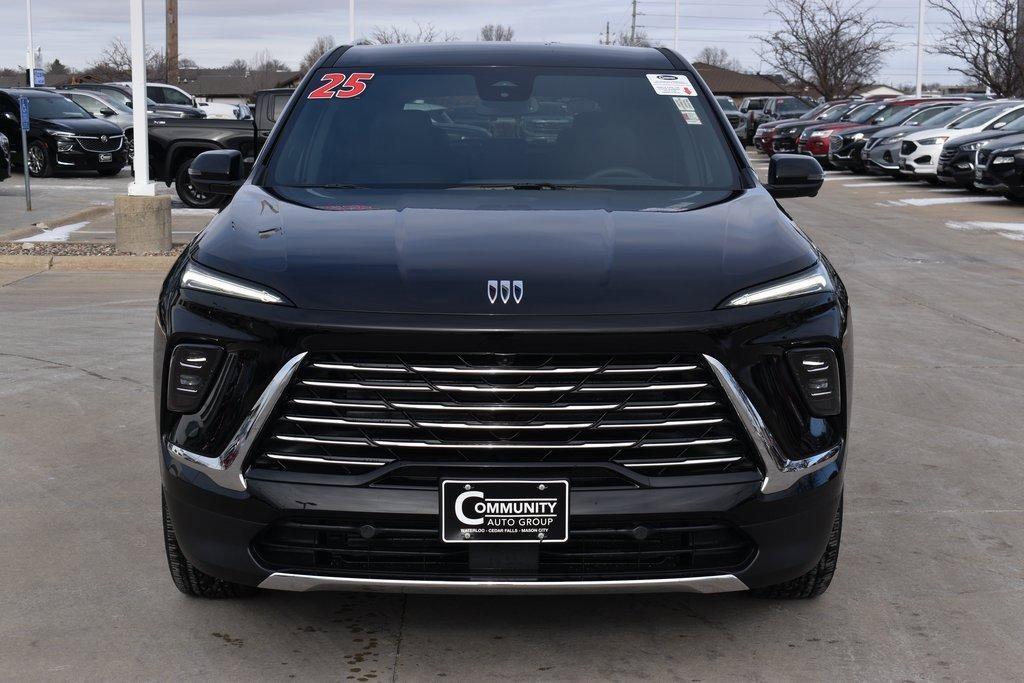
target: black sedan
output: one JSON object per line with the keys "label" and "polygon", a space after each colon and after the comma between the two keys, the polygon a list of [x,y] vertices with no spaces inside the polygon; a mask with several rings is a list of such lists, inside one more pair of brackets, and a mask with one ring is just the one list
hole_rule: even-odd
{"label": "black sedan", "polygon": [[[993,184],[985,178],[985,169],[975,164],[976,157],[983,148],[985,157],[993,150],[1019,140],[1024,141],[1024,116],[999,129],[985,131],[953,139],[944,145],[937,161],[937,176],[940,181],[946,184],[959,186],[966,189],[985,189],[985,183]],[[982,184],[976,176],[976,171],[981,173]]]}
{"label": "black sedan", "polygon": [[[94,117],[82,107],[61,95],[42,89],[0,89],[0,132],[8,137],[13,159],[20,163],[23,154],[27,155],[29,172],[34,177],[48,177],[56,171],[95,171],[104,176],[115,175],[125,166],[127,155],[123,131],[115,124]],[[27,135],[27,150],[21,149],[19,97],[28,98],[30,125]]]}
{"label": "black sedan", "polygon": [[10,153],[10,146],[8,138],[4,134],[0,133],[0,182],[11,176],[12,168]]}
{"label": "black sedan", "polygon": [[1004,138],[985,144],[977,150],[975,159],[974,182],[978,188],[998,192],[1011,201],[1024,202],[1024,148],[1024,134]]}

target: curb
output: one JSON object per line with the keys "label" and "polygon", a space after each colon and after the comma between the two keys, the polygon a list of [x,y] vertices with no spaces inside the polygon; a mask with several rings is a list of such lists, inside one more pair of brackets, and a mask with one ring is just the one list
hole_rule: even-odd
{"label": "curb", "polygon": [[113,212],[113,205],[92,206],[47,222],[41,222],[37,225],[11,229],[0,233],[0,241],[13,241],[44,232],[44,227],[51,229],[95,218]]}
{"label": "curb", "polygon": [[177,256],[137,256],[131,255],[109,256],[58,256],[36,255],[0,255],[0,268],[32,270],[86,272],[157,272],[166,273],[176,260]]}

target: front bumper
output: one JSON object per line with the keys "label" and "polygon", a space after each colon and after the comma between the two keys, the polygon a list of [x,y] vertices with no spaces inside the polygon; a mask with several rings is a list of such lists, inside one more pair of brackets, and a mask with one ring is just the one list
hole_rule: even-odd
{"label": "front bumper", "polygon": [[925,147],[918,146],[909,155],[899,154],[899,166],[901,171],[908,174],[921,177],[936,177],[937,160],[942,148],[942,145],[933,145]]}
{"label": "front bumper", "polygon": [[79,150],[74,150],[67,152],[57,152],[54,157],[57,170],[71,170],[94,171],[123,168],[127,162],[127,154],[123,149],[115,152],[101,153]]}
{"label": "front bumper", "polygon": [[[426,592],[536,593],[681,591],[710,592],[742,590],[786,581],[809,571],[823,552],[842,493],[847,412],[837,418],[837,430],[812,420],[807,435],[786,414],[789,401],[774,397],[780,358],[788,347],[810,344],[832,346],[839,357],[844,380],[843,404],[849,406],[852,351],[846,294],[814,296],[762,306],[760,311],[719,312],[676,322],[676,332],[665,333],[665,319],[629,323],[629,330],[606,330],[599,335],[564,330],[521,334],[532,323],[516,318],[520,332],[486,331],[438,334],[422,329],[411,337],[389,325],[384,316],[348,316],[342,325],[334,315],[229,300],[201,292],[180,292],[165,288],[157,331],[155,366],[163,489],[180,547],[201,571],[239,583],[286,590],[356,590]],[[330,476],[277,477],[247,471],[247,458],[284,389],[308,349],[342,348],[361,336],[360,344],[402,344],[403,335],[421,350],[467,346],[491,351],[524,345],[566,344],[575,349],[604,345],[616,349],[661,345],[699,350],[708,361],[754,446],[762,470],[728,478],[709,475],[674,477],[671,484],[646,483],[655,478],[635,477],[636,487],[571,491],[570,529],[604,521],[635,523],[645,520],[712,520],[732,526],[748,537],[757,551],[748,562],[728,572],[681,572],[678,576],[608,580],[534,580],[531,576],[504,578],[475,574],[456,581],[416,577],[346,576],[335,571],[313,572],[263,565],[253,550],[254,541],[269,527],[282,520],[313,515],[349,521],[386,519],[437,520],[439,499],[436,488],[341,484]],[[231,390],[239,392],[222,415],[207,411],[182,429],[182,416],[167,413],[161,406],[166,385],[165,353],[180,342],[215,342],[254,361],[237,374]],[[492,470],[479,462],[458,467],[458,477],[483,478]],[[376,338],[370,329],[382,326],[387,334]],[[822,429],[832,435],[824,443],[819,437]],[[535,477],[546,472],[538,462]]]}

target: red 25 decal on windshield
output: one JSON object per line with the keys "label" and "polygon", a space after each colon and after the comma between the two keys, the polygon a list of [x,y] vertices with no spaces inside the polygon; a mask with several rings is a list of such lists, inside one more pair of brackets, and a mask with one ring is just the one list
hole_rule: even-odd
{"label": "red 25 decal on windshield", "polygon": [[353,98],[363,93],[367,86],[366,82],[374,77],[374,73],[363,73],[355,72],[347,75],[343,73],[327,73],[321,79],[325,84],[311,91],[306,98],[311,99]]}

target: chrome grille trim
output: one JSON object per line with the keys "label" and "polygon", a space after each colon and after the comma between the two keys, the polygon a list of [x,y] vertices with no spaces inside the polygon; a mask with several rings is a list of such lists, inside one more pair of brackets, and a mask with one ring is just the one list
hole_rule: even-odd
{"label": "chrome grille trim", "polygon": [[651,373],[657,373],[681,371],[690,371],[698,369],[696,365],[674,365],[670,366],[641,367],[623,368],[609,368],[602,371],[602,374]]}
{"label": "chrome grille trim", "polygon": [[293,403],[304,405],[311,405],[350,408],[387,409],[387,404],[383,402],[340,401],[321,399],[305,399],[297,398],[290,401]]}
{"label": "chrome grille trim", "polygon": [[710,407],[718,404],[716,401],[683,401],[685,402],[667,403],[645,403],[622,406],[621,410],[663,410],[689,408],[693,408]]}
{"label": "chrome grille trim", "polygon": [[492,386],[439,384],[435,388],[444,391],[467,392],[518,394],[527,393],[563,393],[574,389],[576,385],[545,385],[523,386],[508,387]]}
{"label": "chrome grille trim", "polygon": [[586,374],[598,371],[601,367],[567,367],[545,368],[527,368],[517,369],[513,368],[473,367],[462,368],[439,366],[413,366],[412,369],[418,372],[425,373],[482,375],[532,375],[555,374]]}
{"label": "chrome grille trim", "polygon": [[360,389],[376,391],[436,391],[432,387],[425,385],[399,384],[377,384],[361,382],[345,382],[310,380],[303,380],[302,383],[311,386],[315,386],[345,389]]}
{"label": "chrome grille trim", "polygon": [[672,420],[645,422],[622,422],[602,423],[596,426],[600,429],[654,428],[682,426],[691,426],[715,424],[723,422],[725,418],[707,418],[705,419],[692,419]]}
{"label": "chrome grille trim", "polygon": [[696,389],[708,387],[708,383],[698,382],[693,382],[689,383],[669,384],[659,384],[641,385],[582,387],[577,390],[585,393],[607,392],[619,392],[626,393],[638,391],[663,391],[681,389]]}
{"label": "chrome grille trim", "polygon": [[690,466],[733,462],[741,460],[741,455],[721,458],[701,458],[671,461],[620,461],[622,465],[633,468],[660,467]]}
{"label": "chrome grille trim", "polygon": [[363,439],[343,439],[319,437],[298,436],[288,435],[274,434],[273,438],[284,441],[319,444],[343,445],[348,446],[372,446],[375,444]]}
{"label": "chrome grille trim", "polygon": [[478,423],[437,422],[417,421],[418,426],[431,428],[450,429],[467,429],[501,431],[516,430],[574,429],[583,429],[592,427],[594,423],[590,422],[564,423],[532,423],[514,424],[492,423]]}
{"label": "chrome grille trim", "polygon": [[598,442],[542,443],[505,442],[471,443],[415,441],[405,441],[386,439],[376,439],[375,443],[381,446],[419,448],[440,448],[458,450],[546,450],[609,449],[627,448],[635,445],[636,441]]}
{"label": "chrome grille trim", "polygon": [[378,467],[385,465],[393,461],[390,459],[369,459],[371,458],[357,460],[349,459],[332,459],[313,456],[303,456],[266,453],[266,457],[277,460],[336,465],[352,465]]}
{"label": "chrome grille trim", "polygon": [[322,418],[301,416],[285,415],[284,419],[295,422],[299,422],[325,424],[331,424],[347,426],[366,426],[410,428],[414,426],[411,422],[405,421],[371,420],[356,420],[341,418]]}
{"label": "chrome grille trim", "polygon": [[379,372],[386,372],[407,373],[410,371],[403,366],[391,366],[375,365],[353,364],[331,363],[313,363],[312,366],[320,369],[354,371]]}
{"label": "chrome grille trim", "polygon": [[733,441],[733,437],[721,437],[723,438],[678,440],[670,441],[648,441],[639,445],[640,448],[686,447],[704,445],[714,445],[728,443]]}
{"label": "chrome grille trim", "polygon": [[529,412],[612,410],[619,408],[621,404],[567,404],[548,406],[534,406],[526,407],[516,404],[463,404],[391,402],[391,406],[401,409],[472,412],[483,411],[497,412],[502,411]]}

